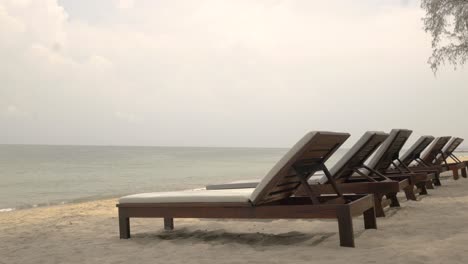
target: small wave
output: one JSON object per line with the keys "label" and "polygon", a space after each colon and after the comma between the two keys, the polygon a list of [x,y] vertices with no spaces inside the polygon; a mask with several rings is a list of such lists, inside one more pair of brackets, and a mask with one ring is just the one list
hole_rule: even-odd
{"label": "small wave", "polygon": [[193,189],[187,189],[182,191],[199,191],[206,190],[206,188],[195,188]]}
{"label": "small wave", "polygon": [[2,208],[4,209],[0,209],[0,213],[6,212],[10,212],[15,210],[15,208]]}

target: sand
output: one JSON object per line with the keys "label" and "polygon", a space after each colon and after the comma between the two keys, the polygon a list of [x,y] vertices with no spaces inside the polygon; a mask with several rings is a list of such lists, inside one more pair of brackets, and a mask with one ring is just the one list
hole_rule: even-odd
{"label": "sand", "polygon": [[117,211],[115,207],[116,200],[108,200],[0,213],[0,263],[190,263],[394,263],[468,263],[468,179],[463,178],[457,181],[445,179],[442,187],[430,191],[430,195],[423,198],[419,201],[407,201],[402,197],[402,208],[389,209],[387,218],[378,218],[379,230],[364,230],[362,217],[354,218],[354,224],[356,239],[356,248],[343,248],[338,246],[337,221],[307,220],[284,220],[260,221],[175,219],[176,230],[172,232],[163,232],[161,219],[132,219],[132,239],[122,241],[118,237]]}

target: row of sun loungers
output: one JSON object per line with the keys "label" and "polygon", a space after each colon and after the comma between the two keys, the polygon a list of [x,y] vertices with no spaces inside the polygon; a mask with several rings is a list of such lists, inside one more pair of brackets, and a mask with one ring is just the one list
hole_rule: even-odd
{"label": "row of sun loungers", "polygon": [[341,246],[354,247],[353,217],[363,215],[365,229],[377,229],[376,217],[385,217],[385,207],[400,207],[397,193],[404,192],[407,199],[417,201],[417,195],[428,195],[428,190],[441,185],[440,174],[446,171],[452,171],[454,179],[459,179],[459,172],[466,178],[467,164],[459,160],[452,152],[464,141],[460,138],[421,136],[400,158],[400,152],[413,131],[404,129],[394,129],[389,133],[370,131],[365,133],[335,165],[330,168],[326,167],[326,162],[349,137],[349,133],[343,133],[316,131],[308,133],[281,158],[265,177],[252,180],[205,186],[207,190],[147,193],[131,195],[120,198],[118,203],[120,238],[125,239],[130,238],[130,218],[164,218],[164,229],[171,231],[174,227],[174,218],[299,219],[337,219]]}

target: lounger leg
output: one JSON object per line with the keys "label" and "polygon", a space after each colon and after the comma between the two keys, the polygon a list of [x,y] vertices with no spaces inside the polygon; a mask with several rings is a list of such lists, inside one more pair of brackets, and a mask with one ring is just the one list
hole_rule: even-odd
{"label": "lounger leg", "polygon": [[375,212],[374,208],[371,208],[363,212],[365,229],[377,229],[376,213]]}
{"label": "lounger leg", "polygon": [[428,194],[426,186],[426,183],[425,182],[421,182],[415,185],[417,185],[417,186],[420,190],[419,194],[422,195],[426,195]]}
{"label": "lounger leg", "polygon": [[349,207],[343,207],[338,210],[337,214],[339,230],[340,244],[340,246],[347,247],[355,247],[354,240],[354,235],[352,218],[351,214],[350,209]]}
{"label": "lounger leg", "polygon": [[164,218],[164,229],[169,231],[174,229],[174,223],[173,218]]}
{"label": "lounger leg", "polygon": [[454,169],[452,170],[453,174],[453,178],[456,180],[460,179],[459,178],[459,176],[458,169]]}
{"label": "lounger leg", "polygon": [[397,197],[397,193],[389,193],[388,195],[387,193],[387,198],[390,199],[391,202],[390,207],[400,207],[400,205],[399,201]]}
{"label": "lounger leg", "polygon": [[385,217],[385,213],[382,205],[382,201],[383,195],[379,194],[375,194],[374,197],[374,203],[375,213],[377,217]]}
{"label": "lounger leg", "polygon": [[461,169],[461,174],[463,178],[467,178],[467,171],[466,167],[465,167]]}
{"label": "lounger leg", "polygon": [[435,173],[435,177],[433,181],[433,182],[435,186],[441,186],[440,175],[440,173],[438,172]]}
{"label": "lounger leg", "polygon": [[417,200],[417,199],[414,193],[414,185],[410,184],[412,185],[410,185],[404,189],[406,197],[409,200]]}
{"label": "lounger leg", "polygon": [[434,185],[432,180],[428,180],[428,182],[427,180],[425,184],[426,188],[427,189],[435,189]]}
{"label": "lounger leg", "polygon": [[128,217],[119,217],[119,223],[120,239],[129,239],[130,237],[130,221]]}

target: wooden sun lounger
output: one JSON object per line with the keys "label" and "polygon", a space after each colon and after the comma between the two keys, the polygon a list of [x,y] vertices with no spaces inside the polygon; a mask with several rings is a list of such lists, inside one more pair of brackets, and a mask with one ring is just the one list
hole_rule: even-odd
{"label": "wooden sun lounger", "polygon": [[431,184],[427,184],[426,187],[432,189],[434,184],[436,186],[441,186],[440,177],[441,167],[427,164],[421,159],[421,154],[430,144],[434,139],[434,137],[426,135],[420,137],[395,163],[397,168],[404,169],[411,172],[418,172],[429,173],[434,176],[431,177]]}
{"label": "wooden sun lounger", "polygon": [[[404,178],[395,179],[391,179],[374,170],[376,177],[369,177],[360,171],[363,169],[370,170],[364,163],[375,151],[381,144],[387,140],[389,135],[383,132],[374,132],[370,131],[365,133],[357,143],[334,165],[330,171],[331,175],[339,184],[340,191],[347,193],[372,193],[374,196],[375,209],[377,218],[386,216],[384,210],[385,206],[396,207],[400,206],[397,196],[398,192],[403,191],[408,192],[411,187],[408,179]],[[332,191],[330,184],[325,184],[329,181],[324,177],[323,184],[310,184],[310,187],[318,193],[326,194]],[[295,195],[304,195],[305,191],[300,189]]]}
{"label": "wooden sun lounger", "polygon": [[437,157],[442,151],[443,147],[447,144],[451,137],[450,136],[446,136],[444,137],[439,137],[435,138],[433,142],[429,145],[423,153],[421,153],[421,159],[420,157],[421,164],[425,164],[427,166],[437,169],[440,173],[448,170],[442,166],[438,165],[434,163]]}
{"label": "wooden sun lounger", "polygon": [[[458,179],[460,170],[462,177],[467,177],[467,164],[459,160],[452,152],[462,143],[463,139],[459,138],[453,138],[449,143],[450,137],[439,137],[434,140],[434,138],[430,136],[422,136],[415,144],[419,142],[422,146],[418,149],[412,152],[408,151],[402,159],[402,163],[407,166],[412,170],[420,171],[429,170],[437,170],[437,177],[433,181],[434,185],[441,186],[440,177],[440,172],[451,171],[454,179]],[[424,140],[429,140],[428,137],[432,139],[433,142],[422,155],[421,153],[426,146],[430,143],[423,143]],[[448,159],[450,156],[455,162],[448,163]],[[415,164],[414,166],[410,166],[410,164]]]}
{"label": "wooden sun lounger", "polygon": [[[334,178],[328,177],[336,193],[329,196],[321,196],[315,193],[306,182],[317,171],[328,172],[325,162],[342,144],[349,137],[348,133],[318,132],[311,132],[302,138],[270,171],[262,180],[255,189],[233,190],[178,192],[140,194],[122,197],[117,205],[119,213],[120,238],[126,239],[130,237],[130,218],[147,217],[163,218],[165,229],[172,230],[174,226],[173,218],[216,218],[283,219],[302,218],[309,219],[313,218],[338,219],[340,246],[354,247],[354,236],[352,220],[354,216],[364,215],[364,224],[366,229],[377,227],[373,199],[373,195],[343,195],[336,186]],[[308,190],[308,197],[292,197],[300,186]]]}
{"label": "wooden sun lounger", "polygon": [[369,176],[376,175],[376,171],[388,178],[396,180],[407,179],[409,180],[410,188],[406,189],[405,192],[407,199],[412,200],[417,200],[416,195],[418,192],[421,196],[427,194],[427,190],[426,185],[431,182],[431,177],[434,176],[426,172],[421,172],[405,171],[400,168],[396,162],[399,160],[399,153],[412,132],[411,130],[403,129],[393,129],[389,136],[369,162],[367,166]]}
{"label": "wooden sun lounger", "polygon": [[[442,171],[452,171],[452,175],[455,180],[459,180],[459,170],[461,173],[462,177],[467,178],[467,167],[466,163],[459,160],[453,153],[456,148],[465,140],[458,137],[454,137],[450,139],[450,140],[436,156],[432,164],[435,166],[440,166],[442,169]],[[428,155],[426,162],[433,157]],[[453,160],[449,161],[449,159],[450,158]]]}
{"label": "wooden sun lounger", "polygon": [[[322,175],[314,175],[315,180],[308,181],[310,188],[317,194],[335,194],[334,185],[329,183],[328,178],[330,177],[336,180],[337,187],[342,193],[355,194],[362,194],[369,193],[374,195],[375,209],[377,218],[385,216],[384,210],[385,206],[400,207],[396,194],[403,190],[407,192],[410,187],[408,179],[399,179],[398,181],[392,180],[384,176],[380,178],[368,177],[365,174],[363,178],[352,177],[354,173],[360,173],[364,163],[388,136],[385,132],[379,132],[369,131],[364,134],[353,146],[329,171],[330,176]],[[211,190],[228,189],[254,188],[258,185],[259,181],[251,180],[253,181],[243,181],[225,184],[209,185],[205,188]],[[308,190],[300,187],[294,196],[308,196]]]}

